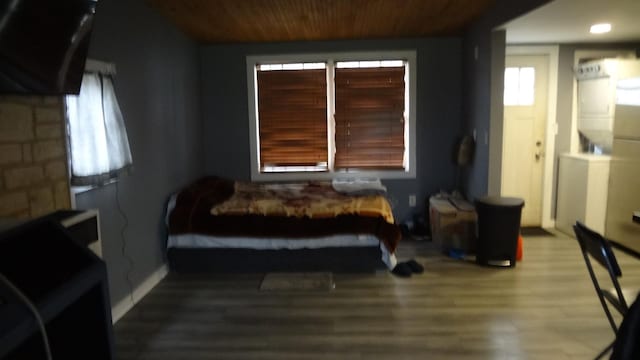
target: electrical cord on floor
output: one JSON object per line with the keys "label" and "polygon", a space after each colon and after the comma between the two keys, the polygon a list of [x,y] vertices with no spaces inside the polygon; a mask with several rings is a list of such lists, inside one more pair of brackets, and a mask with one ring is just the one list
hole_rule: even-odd
{"label": "electrical cord on floor", "polygon": [[132,306],[132,308],[135,304],[133,284],[130,276],[133,270],[135,264],[133,260],[126,252],[126,246],[125,231],[129,224],[128,218],[122,208],[119,197],[119,186],[117,180],[115,184],[116,188],[116,204],[119,212],[125,222],[120,232],[121,238],[121,253],[124,258],[128,261],[129,265],[126,271],[125,275],[129,289],[129,294]]}
{"label": "electrical cord on floor", "polygon": [[18,298],[33,314],[39,328],[43,341],[44,348],[47,360],[52,360],[50,345],[48,339],[48,337],[44,323],[40,314],[36,307],[22,291],[12,283],[9,279],[4,276],[4,274],[0,273],[0,280],[6,285],[9,290],[15,294]]}

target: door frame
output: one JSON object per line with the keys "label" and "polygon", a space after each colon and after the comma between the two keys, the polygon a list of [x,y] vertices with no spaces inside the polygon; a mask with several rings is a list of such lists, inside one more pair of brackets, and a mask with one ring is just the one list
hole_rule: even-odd
{"label": "door frame", "polygon": [[[558,130],[556,110],[557,105],[559,46],[515,46],[507,45],[505,49],[505,56],[514,55],[548,55],[548,62],[547,118],[545,129],[545,152],[542,185],[542,203],[541,226],[547,228],[555,228],[555,221],[552,217],[552,203],[555,148],[555,138]],[[489,163],[489,168],[496,172],[489,177],[488,188],[497,190],[498,194],[502,192],[502,176],[503,140],[504,135],[501,131],[500,138],[492,145],[496,147],[496,156],[490,156]],[[504,129],[504,115],[499,118],[494,116],[491,120],[491,128]],[[501,92],[500,104],[505,112]],[[504,83],[499,86],[504,92]]]}

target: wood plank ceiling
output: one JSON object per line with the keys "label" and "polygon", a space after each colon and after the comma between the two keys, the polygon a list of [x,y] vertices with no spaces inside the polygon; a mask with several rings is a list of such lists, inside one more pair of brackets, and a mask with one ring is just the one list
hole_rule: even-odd
{"label": "wood plank ceiling", "polygon": [[149,4],[167,18],[190,37],[202,43],[302,41],[317,40],[388,38],[454,35],[461,33],[465,27],[491,5],[495,0],[146,0]]}

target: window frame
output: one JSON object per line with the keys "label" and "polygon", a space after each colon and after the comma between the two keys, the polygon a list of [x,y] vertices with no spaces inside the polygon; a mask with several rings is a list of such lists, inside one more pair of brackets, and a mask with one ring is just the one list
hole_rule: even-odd
{"label": "window frame", "polygon": [[[415,50],[391,50],[371,52],[334,52],[307,54],[251,55],[246,57],[248,99],[251,181],[313,180],[327,180],[335,178],[356,177],[376,177],[382,179],[416,179],[416,115],[417,93],[417,58]],[[406,72],[408,94],[405,101],[409,103],[406,109],[408,126],[405,126],[405,145],[408,156],[407,168],[403,170],[337,170],[333,169],[334,163],[333,155],[335,151],[335,121],[333,117],[335,110],[335,98],[333,77],[335,63],[345,61],[394,60],[404,59],[407,63]],[[260,171],[259,145],[258,141],[259,137],[257,97],[257,75],[256,64],[276,64],[293,62],[326,62],[327,84],[327,112],[328,162],[329,170],[321,172],[293,172],[265,173]]]}
{"label": "window frame", "polygon": [[[504,74],[504,83],[503,106],[515,107],[518,106],[522,107],[527,106],[531,106],[535,104],[535,95],[536,83],[535,78],[536,76],[535,67],[529,66],[511,66],[505,67]],[[507,86],[508,78],[507,74],[510,69],[517,69],[517,89]],[[533,72],[531,82],[532,87],[523,87],[523,78],[522,76],[523,70],[529,70],[530,68]],[[509,95],[515,96],[515,102],[506,101]],[[530,98],[522,95],[526,93],[524,90],[530,90]]]}

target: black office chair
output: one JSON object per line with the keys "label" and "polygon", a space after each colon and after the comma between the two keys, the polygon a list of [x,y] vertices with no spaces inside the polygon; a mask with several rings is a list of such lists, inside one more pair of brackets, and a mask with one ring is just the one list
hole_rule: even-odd
{"label": "black office chair", "polygon": [[611,358],[611,360],[617,360],[640,359],[640,298],[637,298],[631,305],[628,311],[624,317],[619,327],[613,347]]}
{"label": "black office chair", "polygon": [[[597,294],[613,331],[617,334],[618,328],[609,308],[610,303],[621,315],[626,315],[629,309],[627,301],[619,283],[618,278],[622,276],[621,271],[611,246],[610,242],[601,235],[590,229],[580,222],[576,222],[573,228],[582,251],[585,262]],[[590,259],[594,259],[607,270],[614,288],[609,290],[601,287],[594,270]],[[614,346],[613,342],[597,355],[596,360],[605,355]],[[630,299],[635,299],[635,295],[631,295]]]}

